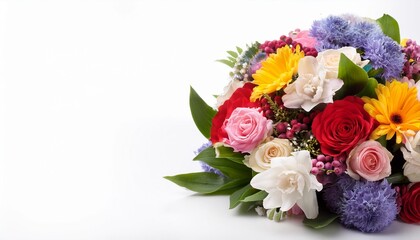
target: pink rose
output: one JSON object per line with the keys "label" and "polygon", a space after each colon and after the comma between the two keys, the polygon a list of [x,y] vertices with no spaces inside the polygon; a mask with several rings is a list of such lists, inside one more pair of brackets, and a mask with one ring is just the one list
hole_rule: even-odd
{"label": "pink rose", "polygon": [[266,118],[255,108],[244,108],[238,107],[233,111],[228,119],[224,123],[224,129],[228,137],[223,141],[233,148],[237,152],[250,152],[258,145],[267,137],[272,133],[273,126],[271,121]]}
{"label": "pink rose", "polygon": [[362,143],[353,149],[350,153],[347,159],[347,173],[353,178],[357,180],[361,177],[369,181],[375,181],[383,179],[391,174],[391,165],[390,163],[393,157],[391,153],[377,141],[369,140]]}

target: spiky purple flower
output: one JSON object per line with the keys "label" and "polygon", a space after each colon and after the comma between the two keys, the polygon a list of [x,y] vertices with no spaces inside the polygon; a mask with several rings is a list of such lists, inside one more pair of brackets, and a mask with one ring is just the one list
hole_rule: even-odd
{"label": "spiky purple flower", "polygon": [[374,182],[362,180],[360,181],[355,180],[344,174],[340,176],[338,181],[325,189],[323,197],[331,211],[335,212],[339,214],[341,223],[346,227],[358,229],[363,232],[379,232],[386,228],[396,218],[397,212],[396,195],[395,191],[387,181],[386,179]]}
{"label": "spiky purple flower", "polygon": [[363,52],[362,58],[370,60],[372,67],[376,69],[382,69],[384,70],[381,76],[386,79],[396,78],[400,77],[404,62],[404,55],[399,44],[384,34],[381,29],[376,23],[352,16],[331,16],[324,19],[315,21],[314,22],[310,30],[310,34],[317,39],[317,50],[322,51],[328,49],[335,49],[347,46],[351,46],[357,48]]}
{"label": "spiky purple flower", "polygon": [[341,207],[345,201],[343,197],[344,192],[351,190],[354,186],[356,182],[355,180],[350,177],[346,174],[343,174],[339,177],[338,177],[334,183],[325,185],[323,191],[323,195],[322,195],[327,207],[330,211],[334,213],[339,214],[341,213]]}

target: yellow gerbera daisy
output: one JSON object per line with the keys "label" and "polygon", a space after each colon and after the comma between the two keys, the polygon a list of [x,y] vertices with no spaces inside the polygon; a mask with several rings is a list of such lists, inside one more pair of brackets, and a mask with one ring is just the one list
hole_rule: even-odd
{"label": "yellow gerbera daisy", "polygon": [[362,98],[365,103],[364,108],[370,115],[378,121],[380,125],[371,133],[371,139],[376,139],[386,134],[386,139],[389,140],[396,134],[396,143],[401,143],[403,136],[416,131],[420,130],[420,103],[417,98],[417,89],[415,86],[410,88],[407,83],[402,83],[394,79],[392,82],[387,82],[386,85],[379,84],[375,90],[377,95],[377,99],[366,97]]}
{"label": "yellow gerbera daisy", "polygon": [[304,52],[300,50],[300,46],[298,44],[294,52],[288,45],[284,46],[286,47],[278,48],[276,53],[271,54],[261,65],[262,65],[260,69],[256,71],[256,73],[252,75],[254,79],[253,83],[257,85],[253,90],[251,97],[251,101],[255,101],[260,98],[264,94],[269,94],[273,92],[277,91],[281,89],[292,80],[293,75],[297,75],[298,64],[299,60],[304,57]]}

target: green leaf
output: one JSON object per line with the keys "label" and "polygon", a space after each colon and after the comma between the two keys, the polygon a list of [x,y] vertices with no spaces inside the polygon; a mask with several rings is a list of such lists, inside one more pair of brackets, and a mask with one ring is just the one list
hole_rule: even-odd
{"label": "green leaf", "polygon": [[368,76],[371,77],[375,77],[382,73],[383,73],[384,69],[383,68],[375,69],[371,68],[368,72]]}
{"label": "green leaf", "polygon": [[407,183],[408,185],[409,181],[408,178],[405,176],[400,172],[398,173],[392,174],[392,175],[386,178],[388,182],[388,183],[393,184],[403,184]]}
{"label": "green leaf", "polygon": [[252,170],[244,165],[241,165],[224,158],[215,158],[211,159],[193,159],[202,161],[206,163],[212,167],[217,169],[221,172],[226,176],[230,178],[236,179],[241,178],[246,178],[250,180],[252,177]]}
{"label": "green leaf", "polygon": [[238,53],[241,54],[243,51],[243,49],[239,47],[236,47]]}
{"label": "green leaf", "polygon": [[237,189],[242,187],[250,181],[246,179],[229,179],[218,175],[213,173],[203,172],[197,172],[193,173],[181,174],[173,176],[165,176],[164,178],[171,181],[180,186],[188,189],[192,191],[204,194],[226,193],[229,194]]}
{"label": "green leaf", "polygon": [[261,201],[265,199],[267,197],[268,193],[262,190],[263,191],[260,191],[252,195],[248,196],[242,200],[240,201],[245,202],[254,202]]}
{"label": "green leaf", "polygon": [[308,219],[305,217],[304,221],[303,219],[303,224],[310,227],[317,229],[319,229],[327,226],[333,222],[334,220],[338,218],[338,215],[337,215],[325,210],[326,211],[320,211],[318,217],[314,219]]}
{"label": "green leaf", "polygon": [[386,135],[384,135],[375,140],[378,142],[384,147],[385,147],[386,149],[387,145]]}
{"label": "green leaf", "polygon": [[238,54],[236,52],[232,51],[227,51],[228,54],[232,56],[232,57],[236,59],[238,56]]}
{"label": "green leaf", "polygon": [[234,152],[233,148],[222,146],[218,146],[220,147],[216,147],[216,152],[218,157],[221,158],[226,158],[237,163],[242,164],[243,164],[244,156],[244,155],[238,152]]}
{"label": "green leaf", "polygon": [[216,158],[214,149],[211,145],[210,147],[204,150],[197,155],[193,160],[197,160],[202,161],[206,163],[212,167],[217,169],[223,173],[226,176],[230,178],[237,179],[239,178],[250,179],[252,178],[252,170],[244,165],[243,164],[239,164],[230,160],[226,158]]}
{"label": "green leaf", "polygon": [[205,137],[208,139],[210,138],[210,131],[212,123],[212,120],[216,113],[216,110],[215,110],[209,106],[207,104],[196,92],[191,86],[190,88],[190,94],[189,101],[191,113],[194,121],[198,129],[203,135]]}
{"label": "green leaf", "polygon": [[253,188],[251,188],[253,187],[249,184],[244,187],[236,191],[230,195],[230,209],[232,209],[239,205],[243,199],[250,195],[254,194],[257,190]]}
{"label": "green leaf", "polygon": [[216,155],[215,150],[213,146],[209,146],[209,147],[201,151],[193,160],[200,160],[204,161],[208,159],[212,159],[216,158]]}
{"label": "green leaf", "polygon": [[365,86],[365,87],[356,95],[360,97],[367,96],[365,97],[376,98],[377,96],[375,90],[378,84],[377,80],[374,78],[369,78]]}
{"label": "green leaf", "polygon": [[217,60],[215,61],[220,62],[224,64],[225,64],[230,67],[233,68],[235,64],[236,63],[225,59],[219,59],[221,60]]}
{"label": "green leaf", "polygon": [[399,45],[400,43],[400,32],[398,23],[394,18],[387,14],[384,14],[382,17],[376,20],[380,26],[384,34],[388,36],[398,43]]}
{"label": "green leaf", "polygon": [[341,99],[349,95],[354,95],[362,91],[366,84],[368,80],[368,76],[366,72],[362,68],[358,66],[354,63],[342,53],[341,53],[338,72],[338,78],[343,80],[344,84],[340,90],[335,93],[335,99]]}
{"label": "green leaf", "polygon": [[228,56],[228,60],[229,60],[234,63],[236,63],[236,58],[234,58],[230,56]]}

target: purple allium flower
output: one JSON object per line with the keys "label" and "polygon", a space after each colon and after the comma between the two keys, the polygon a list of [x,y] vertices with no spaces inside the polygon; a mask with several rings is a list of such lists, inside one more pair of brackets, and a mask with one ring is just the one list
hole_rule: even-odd
{"label": "purple allium flower", "polygon": [[392,223],[392,222],[396,217],[397,213],[396,194],[386,179],[378,182],[362,181],[358,181],[352,190],[344,191],[343,196],[345,200],[341,210],[342,213],[340,219],[344,226],[351,228],[355,228],[363,232],[379,232]]}
{"label": "purple allium flower", "polygon": [[404,55],[399,44],[384,34],[378,24],[364,20],[360,18],[347,16],[342,17],[336,16],[331,16],[324,19],[315,21],[314,22],[310,30],[311,36],[316,38],[318,43],[317,48],[318,51],[322,51],[328,49],[335,49],[347,46],[352,46],[362,51],[362,58],[370,60],[370,64],[377,69],[381,68],[385,71],[380,76],[388,80],[392,78],[399,78],[403,69],[404,61]]}
{"label": "purple allium flower", "polygon": [[[217,169],[212,167],[206,163],[201,161],[199,161],[203,170],[203,171],[212,173],[216,174],[220,176],[225,176]],[[211,141],[205,143],[195,151],[193,152],[197,155],[204,150],[212,145]]]}
{"label": "purple allium flower", "polygon": [[330,16],[322,20],[318,20],[314,22],[310,31],[311,36],[317,39],[318,45],[316,49],[320,51],[328,49],[335,49],[350,45],[349,38],[348,34],[351,27],[348,21],[343,18],[336,16]]}
{"label": "purple allium flower", "polygon": [[401,48],[395,41],[381,33],[369,34],[369,39],[364,47],[365,52],[363,56],[364,59],[369,59],[372,67],[376,69],[381,68],[385,69],[382,75],[385,79],[399,78],[404,64],[404,55]]}
{"label": "purple allium flower", "polygon": [[369,39],[369,38],[365,37],[373,33],[377,33],[381,34],[382,32],[381,28],[378,25],[371,22],[363,21],[357,21],[350,30],[350,34],[352,37],[352,43],[354,47],[359,48],[363,48],[366,44]]}
{"label": "purple allium flower", "polygon": [[323,197],[326,202],[327,206],[330,210],[339,214],[341,223],[346,227],[351,228],[355,228],[363,232],[379,232],[392,223],[392,221],[396,218],[397,212],[396,195],[395,191],[387,181],[386,179],[374,182],[362,180],[360,181],[355,180],[344,174],[339,177],[337,182],[325,188]]}
{"label": "purple allium flower", "polygon": [[355,185],[356,181],[346,174],[341,174],[336,180],[334,183],[325,185],[323,191],[323,195],[322,195],[327,207],[331,212],[339,214],[340,213],[340,209],[342,205],[344,200],[343,197],[344,192],[353,189],[354,185]]}

